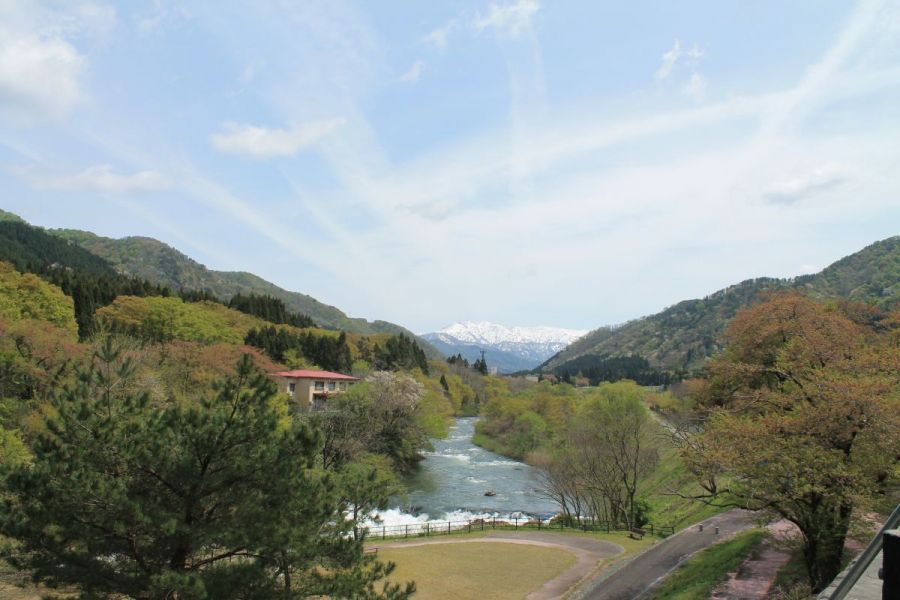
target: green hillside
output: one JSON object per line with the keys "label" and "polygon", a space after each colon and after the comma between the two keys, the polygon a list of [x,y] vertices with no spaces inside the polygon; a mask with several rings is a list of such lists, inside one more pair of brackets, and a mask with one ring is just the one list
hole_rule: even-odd
{"label": "green hillside", "polygon": [[683,301],[656,314],[613,327],[602,327],[583,337],[547,361],[540,369],[545,372],[566,373],[586,372],[593,366],[601,365],[608,357],[638,356],[646,360],[652,368],[671,373],[676,377],[695,371],[703,365],[706,359],[719,349],[720,337],[727,323],[739,309],[755,301],[761,292],[775,289],[796,288],[804,290],[814,297],[848,299],[872,303],[880,307],[890,307],[900,302],[900,235],[875,243],[852,255],[839,260],[819,273],[792,279],[763,278],[744,281],[703,298]]}
{"label": "green hillside", "polygon": [[[351,318],[337,308],[323,303],[305,294],[285,290],[251,273],[211,270],[177,250],[157,240],[145,237],[107,238],[86,231],[59,229],[48,231],[54,235],[78,245],[113,265],[118,272],[140,278],[172,288],[206,291],[225,301],[238,294],[268,295],[282,300],[290,311],[310,316],[316,323],[326,327],[367,335],[381,333],[414,335],[400,326],[386,321]],[[422,339],[418,341],[430,358],[443,358],[439,352]]]}
{"label": "green hillside", "polygon": [[97,318],[109,327],[134,333],[141,337],[159,340],[173,340],[192,341],[206,344],[225,343],[241,345],[249,329],[267,326],[266,321],[226,307],[214,302],[184,302],[181,298],[169,297],[146,297],[120,296],[109,305],[97,310]]}
{"label": "green hillside", "polygon": [[73,300],[65,295],[61,289],[32,274],[23,274],[18,272],[8,262],[0,262],[0,320],[12,322],[27,319],[32,319],[46,321],[74,335],[77,331]]}

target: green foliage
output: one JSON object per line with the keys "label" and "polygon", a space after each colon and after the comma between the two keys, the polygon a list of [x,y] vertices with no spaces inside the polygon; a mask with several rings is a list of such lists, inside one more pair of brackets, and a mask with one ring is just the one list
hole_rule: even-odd
{"label": "green foliage", "polygon": [[900,302],[900,235],[870,245],[856,253],[838,261],[817,274],[790,279],[758,278],[733,285],[701,299],[683,301],[656,314],[632,321],[620,326],[600,328],[581,338],[542,365],[542,369],[555,372],[585,372],[594,366],[603,369],[603,362],[610,357],[639,356],[645,358],[652,369],[676,379],[697,373],[711,356],[722,349],[721,338],[727,323],[739,310],[756,302],[762,292],[792,289],[798,289],[816,298],[843,298],[869,303],[882,308],[890,308]]}
{"label": "green foliage", "polygon": [[23,219],[17,215],[13,213],[0,209],[0,221],[9,221],[21,223],[26,223]]}
{"label": "green foliage", "polygon": [[576,404],[583,398],[576,389],[568,385],[552,385],[548,383],[539,383],[515,394],[500,394],[487,401],[483,406],[483,417],[476,426],[476,432],[496,441],[493,450],[518,459],[524,459],[528,453],[543,447],[551,447],[558,442],[560,435],[574,412]]}
{"label": "green foliage", "polygon": [[26,223],[6,220],[0,222],[0,260],[8,261],[23,271],[54,264],[57,268],[67,268],[99,276],[115,276],[116,272],[106,261],[79,247],[62,240]]}
{"label": "green foliage", "polygon": [[472,366],[473,369],[483,375],[487,375],[488,371],[488,367],[485,359],[482,357],[475,360]]}
{"label": "green foliage", "polygon": [[469,361],[461,355],[461,353],[456,354],[458,355],[448,357],[446,362],[451,365],[462,366],[460,367],[469,368]]}
{"label": "green foliage", "polygon": [[739,534],[734,538],[706,549],[690,559],[680,567],[647,596],[647,600],[707,600],[714,588],[725,580],[730,572],[734,572],[760,545],[768,534],[762,530],[751,530]]}
{"label": "green foliage", "polygon": [[206,344],[221,343],[242,344],[247,331],[260,324],[260,319],[229,309],[220,304],[208,301],[192,303],[173,297],[148,297],[120,296],[111,304],[98,310],[96,314],[97,318],[108,330],[125,333],[147,341],[160,342],[173,340],[194,341]]}
{"label": "green foliage", "polygon": [[27,447],[22,440],[18,431],[14,430],[8,430],[0,428],[0,476],[8,470],[12,470],[27,465],[31,462],[31,454]]}
{"label": "green foliage", "polygon": [[[51,230],[49,233],[102,258],[121,272],[173,290],[200,290],[226,301],[237,295],[269,296],[282,301],[288,311],[301,315],[307,315],[316,323],[328,328],[367,335],[382,333],[413,335],[408,331],[393,323],[349,317],[339,309],[325,304],[305,294],[285,290],[251,273],[217,271],[211,270],[175,249],[157,240],[145,237],[107,238],[89,232],[74,230]],[[433,359],[441,356],[436,350],[427,345],[427,350]]]}
{"label": "green foliage", "polygon": [[172,294],[169,289],[145,281],[120,275],[104,260],[77,246],[23,222],[0,222],[0,260],[10,261],[20,271],[35,274],[57,286],[74,301],[75,317],[80,338],[85,339],[95,332],[94,312],[99,308],[107,305],[120,295],[148,296],[153,295],[167,296]]}
{"label": "green foliage", "polygon": [[289,311],[282,300],[268,295],[259,295],[252,293],[248,295],[238,294],[229,299],[228,307],[250,315],[256,316],[268,322],[276,324],[285,324],[300,328],[311,328],[316,326],[310,316],[294,313]]}
{"label": "green foliage", "polygon": [[402,333],[388,339],[383,346],[375,345],[373,352],[373,366],[379,370],[390,370],[390,371],[419,369],[427,375],[430,371],[425,353],[414,339]]}
{"label": "green foliage", "polygon": [[0,426],[12,429],[22,428],[26,417],[49,392],[57,387],[67,375],[69,362],[78,358],[84,349],[76,343],[72,330],[61,329],[46,321],[28,320],[9,322],[0,320]]}
{"label": "green foliage", "polygon": [[344,331],[337,336],[315,333],[311,331],[292,331],[272,326],[249,329],[243,340],[247,345],[259,348],[278,362],[287,362],[302,357],[323,369],[347,374],[352,368],[351,352]]}
{"label": "green foliage", "polygon": [[353,386],[348,392],[335,397],[332,411],[325,413],[307,413],[304,417],[315,421],[325,436],[321,462],[326,468],[335,469],[366,455],[377,454],[388,458],[397,472],[411,471],[421,459],[420,451],[429,447],[426,415],[433,414],[423,403],[426,388],[410,375],[380,371],[371,374],[366,381]]}
{"label": "green foliage", "polygon": [[20,274],[8,263],[0,262],[0,318],[9,321],[17,321],[25,319],[32,319],[46,321],[74,335],[77,330],[74,314],[74,303],[59,288],[49,284],[32,274]]}
{"label": "green foliage", "polygon": [[7,557],[17,568],[30,569],[36,579],[52,585],[76,585],[84,598],[177,598],[185,599],[304,598],[314,595],[368,598],[406,598],[413,589],[392,586],[376,593],[375,583],[392,569],[363,554],[361,541],[348,536],[356,522],[344,518],[340,482],[313,469],[320,437],[303,422],[285,422],[275,407],[276,386],[245,359],[238,365],[237,376],[220,383],[217,394],[191,403],[156,403],[133,382],[133,365],[109,342],[101,347],[91,364],[79,372],[78,381],[51,399],[52,410],[44,417],[46,429],[33,443],[33,465],[8,468],[0,509],[0,532],[19,541],[19,551]]}
{"label": "green foliage", "polygon": [[874,499],[891,493],[896,481],[900,443],[900,385],[897,375],[900,358],[900,321],[871,308],[850,303],[821,303],[794,292],[772,295],[763,303],[743,310],[729,323],[727,351],[712,361],[707,389],[700,394],[703,430],[684,433],[683,456],[715,503],[725,493],[746,508],[771,512],[793,522],[802,534],[809,579],[814,591],[821,591],[840,571],[843,545],[854,519],[871,507]]}
{"label": "green foliage", "polygon": [[652,367],[645,358],[636,355],[624,356],[599,356],[588,354],[576,358],[553,370],[555,374],[565,380],[575,376],[586,377],[591,385],[597,385],[602,382],[614,382],[622,380],[631,380],[641,385],[656,386],[668,384],[671,378],[671,374]]}

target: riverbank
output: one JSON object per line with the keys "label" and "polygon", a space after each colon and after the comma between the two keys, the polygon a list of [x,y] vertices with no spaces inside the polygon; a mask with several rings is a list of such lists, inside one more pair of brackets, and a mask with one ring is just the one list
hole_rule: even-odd
{"label": "riverbank", "polygon": [[372,525],[392,527],[400,526],[421,527],[428,521],[469,521],[477,519],[494,520],[526,520],[530,517],[548,518],[558,513],[558,505],[542,496],[538,490],[533,466],[491,452],[474,444],[472,439],[478,419],[474,417],[460,417],[455,419],[446,438],[432,440],[433,450],[426,453],[416,472],[405,478],[403,482],[408,491],[405,495],[393,498],[388,509],[377,513],[378,519]]}

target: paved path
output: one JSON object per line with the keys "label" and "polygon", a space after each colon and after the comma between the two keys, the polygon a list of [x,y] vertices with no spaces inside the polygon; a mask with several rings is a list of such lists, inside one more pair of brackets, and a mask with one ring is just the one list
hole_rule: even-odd
{"label": "paved path", "polygon": [[[618,569],[601,575],[576,596],[584,600],[634,600],[638,599],[688,557],[728,536],[753,526],[752,513],[741,510],[732,510],[703,521],[704,529],[701,533],[698,526],[694,525],[667,539],[641,554]],[[720,533],[715,535],[715,526],[720,527]]]}
{"label": "paved path", "polygon": [[575,555],[576,561],[574,565],[527,596],[527,600],[553,600],[561,597],[570,589],[579,583],[593,572],[599,561],[621,554],[624,550],[621,546],[610,542],[583,537],[541,532],[508,532],[494,531],[483,537],[456,539],[452,538],[381,543],[376,545],[380,548],[403,548],[437,544],[482,543],[497,543],[534,545],[559,549]]}

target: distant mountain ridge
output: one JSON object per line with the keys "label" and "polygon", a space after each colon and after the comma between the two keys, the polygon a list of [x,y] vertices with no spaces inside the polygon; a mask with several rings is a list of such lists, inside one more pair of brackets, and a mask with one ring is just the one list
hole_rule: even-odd
{"label": "distant mountain ridge", "polygon": [[619,325],[602,327],[587,334],[553,356],[540,366],[540,371],[573,374],[599,368],[607,359],[622,357],[642,357],[653,369],[669,372],[677,376],[700,369],[708,357],[720,349],[721,336],[728,321],[740,309],[754,302],[761,292],[768,290],[798,289],[818,298],[836,298],[868,302],[879,307],[891,307],[900,303],[900,236],[895,236],[869,245],[860,251],[839,260],[818,273],[790,279],[761,278],[744,281],[699,299],[682,301],[658,313]]}
{"label": "distant mountain ridge", "polygon": [[[323,303],[305,294],[285,290],[251,273],[217,271],[209,269],[176,249],[156,239],[138,236],[115,239],[104,237],[86,231],[67,229],[46,229],[45,232],[65,242],[83,249],[102,260],[102,265],[111,265],[116,272],[175,289],[206,291],[225,301],[237,294],[269,295],[281,299],[290,311],[308,315],[320,326],[366,335],[381,333],[397,334],[403,333],[415,338],[413,333],[399,325],[381,320],[370,321],[360,318],[351,318],[337,308]],[[444,356],[427,342],[419,341],[429,358],[439,359]],[[0,209],[0,220],[26,224],[24,220],[12,213]]]}
{"label": "distant mountain ridge", "polygon": [[551,356],[587,332],[579,330],[549,327],[509,327],[489,322],[484,321],[455,323],[436,332],[428,333],[421,336],[448,355],[460,354],[471,362],[480,357],[482,349],[486,352],[486,359],[489,366],[496,366],[500,372],[506,373],[532,369]]}

